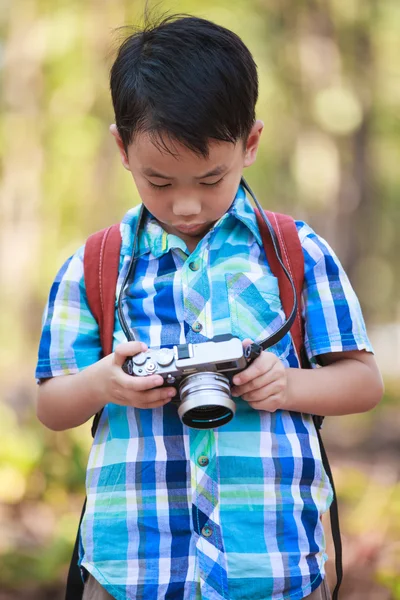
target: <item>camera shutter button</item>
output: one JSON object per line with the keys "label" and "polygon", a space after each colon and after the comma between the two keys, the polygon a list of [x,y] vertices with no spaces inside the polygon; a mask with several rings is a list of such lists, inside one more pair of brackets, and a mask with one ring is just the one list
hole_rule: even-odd
{"label": "camera shutter button", "polygon": [[136,365],[140,366],[144,364],[146,362],[147,358],[147,354],[143,352],[140,353],[132,357],[132,362]]}

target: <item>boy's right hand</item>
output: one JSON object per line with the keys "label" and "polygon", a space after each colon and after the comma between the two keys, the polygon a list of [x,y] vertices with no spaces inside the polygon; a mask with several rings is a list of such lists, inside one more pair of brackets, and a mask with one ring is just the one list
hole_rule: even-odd
{"label": "boy's right hand", "polygon": [[144,409],[161,407],[169,402],[172,397],[176,395],[176,390],[172,387],[161,387],[163,384],[163,379],[161,375],[151,375],[143,377],[133,376],[127,374],[122,370],[122,366],[127,358],[143,352],[147,352],[148,347],[143,342],[125,342],[117,346],[114,353],[104,358],[103,361],[107,364],[107,368],[103,370],[102,392],[105,402],[105,404],[111,402],[119,405],[128,406]]}

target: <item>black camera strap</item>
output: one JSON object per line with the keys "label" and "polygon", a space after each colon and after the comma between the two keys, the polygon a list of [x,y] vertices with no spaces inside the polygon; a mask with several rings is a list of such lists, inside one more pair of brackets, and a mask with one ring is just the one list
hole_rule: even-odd
{"label": "black camera strap", "polygon": [[135,255],[138,244],[140,228],[142,224],[144,213],[144,206],[142,203],[137,219],[133,236],[133,243],[132,254],[127,272],[123,281],[117,303],[118,311],[118,315],[122,329],[128,341],[136,341],[135,335],[132,329],[128,325],[122,309],[122,299],[128,282],[133,280],[136,261],[136,257]]}
{"label": "black camera strap", "polygon": [[[280,266],[289,281],[292,290],[293,298],[293,306],[290,315],[285,320],[283,324],[270,336],[258,344],[264,350],[273,346],[283,338],[290,330],[296,317],[297,311],[297,295],[294,281],[284,263],[281,252],[279,243],[275,231],[255,195],[243,177],[241,178],[241,184],[251,197],[256,205],[261,216],[267,228],[272,241],[273,247]],[[136,254],[139,236],[139,232],[142,225],[145,210],[142,204],[135,226],[132,254],[127,272],[123,281],[118,299],[118,314],[123,331],[128,341],[136,341],[135,335],[131,328],[129,327],[122,309],[122,301],[125,290],[129,282],[133,280],[136,261]]]}
{"label": "black camera strap", "polygon": [[264,210],[244,178],[242,176],[241,183],[243,187],[249,194],[258,208],[259,213],[267,228],[273,244],[274,250],[280,266],[289,281],[292,290],[293,298],[293,306],[290,314],[280,328],[269,337],[258,344],[264,349],[264,350],[270,348],[283,338],[290,330],[295,320],[297,312],[297,295],[294,280],[286,267],[283,260],[278,240],[275,231],[266,215]]}

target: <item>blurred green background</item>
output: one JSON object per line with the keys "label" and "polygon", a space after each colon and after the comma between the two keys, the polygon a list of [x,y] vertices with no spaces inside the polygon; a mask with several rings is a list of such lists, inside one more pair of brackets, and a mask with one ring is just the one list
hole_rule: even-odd
{"label": "blurred green background", "polygon": [[[266,123],[257,164],[245,174],[264,206],[308,221],[335,247],[359,295],[386,386],[385,400],[371,414],[327,419],[324,432],[335,475],[342,517],[345,575],[342,599],[400,599],[400,410],[399,406],[400,322],[399,267],[400,118],[400,1],[394,0],[183,0],[159,5],[159,11],[187,12],[213,20],[237,32],[252,51],[259,66],[260,94],[257,114]],[[34,371],[43,310],[51,282],[59,266],[94,231],[118,220],[138,199],[129,174],[122,167],[107,126],[114,121],[108,87],[108,74],[115,51],[126,32],[116,29],[142,20],[143,2],[121,0],[0,0],[0,333],[0,600],[61,600],[83,495],[84,471],[91,439],[88,425],[61,434],[48,431],[36,420]]]}

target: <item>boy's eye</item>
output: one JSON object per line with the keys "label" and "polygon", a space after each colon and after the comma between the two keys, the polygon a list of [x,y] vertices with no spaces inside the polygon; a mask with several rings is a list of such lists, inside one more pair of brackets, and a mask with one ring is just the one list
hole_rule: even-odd
{"label": "boy's eye", "polygon": [[151,187],[158,189],[162,189],[170,186],[172,184],[168,184],[158,185],[153,183],[149,181],[148,182]]}
{"label": "boy's eye", "polygon": [[[147,180],[150,186],[157,189],[163,189],[171,186],[171,184],[170,183],[159,185]],[[211,183],[200,182],[202,183],[200,185],[212,187],[210,186],[216,186],[223,181],[224,177],[221,178],[221,179],[215,182]]]}
{"label": "boy's eye", "polygon": [[215,186],[222,182],[224,178],[223,176],[221,179],[217,181],[212,183],[208,183],[202,182],[201,185],[208,186]]}

